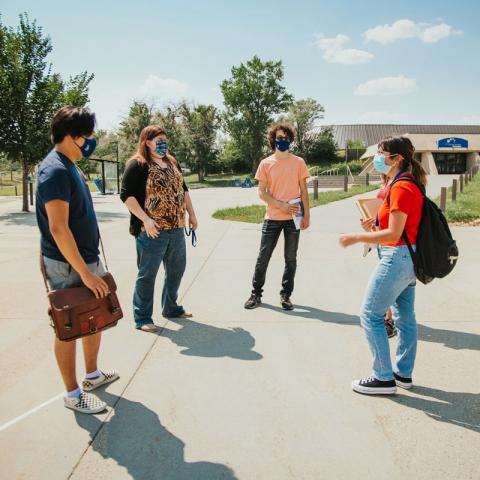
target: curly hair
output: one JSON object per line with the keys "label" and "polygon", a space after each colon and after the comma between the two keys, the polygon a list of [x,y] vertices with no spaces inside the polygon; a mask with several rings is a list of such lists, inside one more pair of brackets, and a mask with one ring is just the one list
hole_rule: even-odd
{"label": "curly hair", "polygon": [[268,132],[268,138],[269,144],[274,152],[275,150],[275,143],[276,135],[277,131],[281,130],[285,133],[291,143],[295,140],[295,130],[291,125],[287,123],[281,122],[282,123],[277,123],[271,126]]}

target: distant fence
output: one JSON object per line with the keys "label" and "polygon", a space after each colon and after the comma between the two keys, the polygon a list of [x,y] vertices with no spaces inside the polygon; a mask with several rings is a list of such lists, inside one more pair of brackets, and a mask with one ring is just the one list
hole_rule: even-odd
{"label": "distant fence", "polygon": [[[457,198],[457,193],[463,193],[464,187],[478,174],[480,167],[479,165],[476,165],[471,168],[464,174],[460,175],[458,180],[453,178],[451,189],[451,201],[455,202]],[[446,211],[448,190],[447,187],[442,187],[440,197],[440,209],[444,212]]]}

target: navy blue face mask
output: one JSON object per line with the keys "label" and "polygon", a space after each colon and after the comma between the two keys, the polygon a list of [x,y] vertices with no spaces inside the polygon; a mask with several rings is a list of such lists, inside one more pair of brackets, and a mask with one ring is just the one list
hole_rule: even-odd
{"label": "navy blue face mask", "polygon": [[290,145],[290,141],[288,140],[276,140],[275,142],[275,146],[279,151],[284,152],[288,150]]}
{"label": "navy blue face mask", "polygon": [[92,155],[96,147],[97,143],[95,136],[91,138],[83,137],[85,141],[83,145],[79,146],[75,141],[75,143],[80,150],[84,159]]}

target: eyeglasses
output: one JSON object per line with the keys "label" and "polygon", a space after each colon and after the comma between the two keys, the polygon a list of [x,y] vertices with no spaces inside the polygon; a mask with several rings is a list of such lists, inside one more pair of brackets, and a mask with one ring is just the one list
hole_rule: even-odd
{"label": "eyeglasses", "polygon": [[276,137],[276,141],[280,141],[289,140],[289,138],[284,136],[278,136],[280,137]]}
{"label": "eyeglasses", "polygon": [[380,155],[384,156],[384,158],[394,157],[400,155],[398,154],[385,154],[385,152],[381,151],[377,151],[377,154]]}

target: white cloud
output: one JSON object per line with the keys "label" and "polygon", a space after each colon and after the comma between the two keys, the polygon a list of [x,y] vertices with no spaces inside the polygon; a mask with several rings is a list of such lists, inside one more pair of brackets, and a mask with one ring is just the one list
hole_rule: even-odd
{"label": "white cloud", "polygon": [[395,77],[387,77],[370,80],[357,86],[354,91],[354,94],[360,96],[385,96],[400,95],[410,93],[416,90],[416,79],[408,78],[403,75],[400,75]]}
{"label": "white cloud", "polygon": [[368,29],[364,35],[367,41],[375,41],[385,45],[402,39],[417,38],[421,39],[425,43],[434,43],[439,41],[452,35],[462,34],[463,32],[455,29],[451,26],[443,22],[436,25],[432,25],[427,23],[417,23],[408,19],[401,19],[390,25],[388,24],[381,25]]}
{"label": "white cloud", "polygon": [[145,95],[156,97],[173,98],[178,98],[185,94],[188,90],[188,84],[172,78],[161,78],[155,75],[149,75],[141,87],[139,92]]}
{"label": "white cloud", "polygon": [[463,32],[454,30],[451,26],[445,23],[441,23],[441,24],[433,26],[427,27],[421,34],[421,38],[423,42],[428,43],[433,43],[437,42],[454,34],[460,34]]}
{"label": "white cloud", "polygon": [[349,41],[349,37],[343,34],[338,34],[336,37],[328,38],[321,34],[314,34],[315,40],[315,44],[319,49],[323,51],[323,57],[327,62],[334,63],[338,63],[348,65],[362,64],[368,62],[374,58],[372,54],[363,50],[344,48],[345,43]]}
{"label": "white cloud", "polygon": [[369,111],[371,112],[366,112],[359,117],[359,121],[367,123],[394,123],[403,122],[407,121],[407,115],[398,113],[392,113],[384,111]]}

